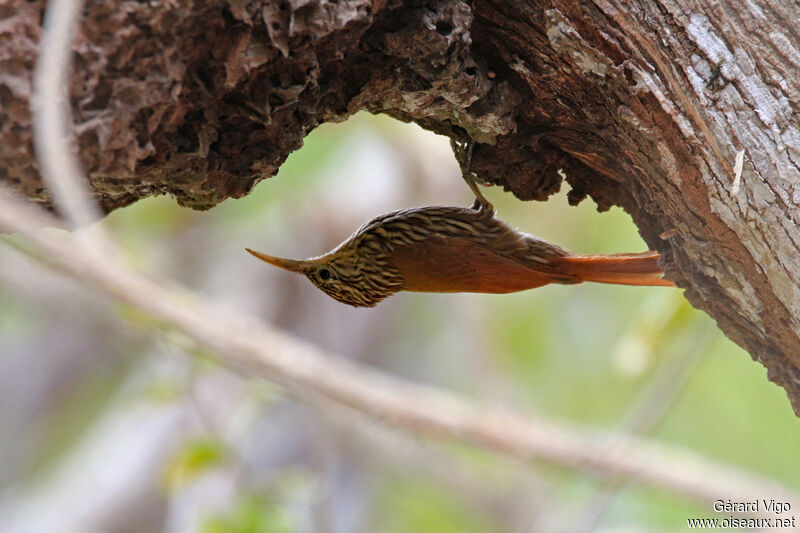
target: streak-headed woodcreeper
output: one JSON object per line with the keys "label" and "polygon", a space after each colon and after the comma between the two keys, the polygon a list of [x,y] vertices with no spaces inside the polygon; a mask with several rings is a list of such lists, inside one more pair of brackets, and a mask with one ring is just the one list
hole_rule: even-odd
{"label": "streak-headed woodcreeper", "polygon": [[310,281],[334,299],[356,307],[371,307],[397,291],[507,293],[531,289],[552,283],[573,284],[589,281],[617,284],[675,286],[664,278],[657,262],[660,256],[657,252],[607,255],[577,255],[525,233],[519,232],[494,216],[496,211],[479,190],[468,172],[463,175],[477,197],[472,208],[430,206],[396,211],[375,218],[365,224],[340,245],[325,255],[300,261],[274,257],[247,249],[255,257],[281,268],[306,275]]}

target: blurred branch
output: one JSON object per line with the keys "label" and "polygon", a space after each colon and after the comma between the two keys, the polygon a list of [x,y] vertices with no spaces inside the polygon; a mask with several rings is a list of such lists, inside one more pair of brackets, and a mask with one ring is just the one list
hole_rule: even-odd
{"label": "blurred branch", "polygon": [[[407,475],[410,471],[423,474],[427,484],[438,485],[449,495],[466,507],[482,514],[501,531],[521,531],[520,511],[528,512],[542,503],[530,498],[534,472],[529,470],[520,470],[517,465],[498,461],[488,465],[471,457],[450,453],[446,450],[415,438],[410,434],[377,424],[362,413],[328,402],[316,402],[312,407],[332,429],[332,434],[337,441],[343,443],[362,459],[367,460],[373,468]],[[536,483],[536,489],[546,490],[544,486]]]}
{"label": "blurred branch", "polygon": [[53,217],[0,193],[0,228],[26,236],[37,247],[35,256],[86,285],[137,308],[183,333],[200,346],[212,352],[219,361],[246,374],[277,382],[306,404],[321,399],[350,407],[404,431],[424,437],[472,445],[524,462],[538,460],[600,475],[610,479],[629,479],[703,501],[711,501],[720,498],[786,497],[787,501],[800,502],[800,498],[788,488],[777,483],[701,457],[687,451],[663,447],[636,437],[626,437],[626,447],[609,449],[606,444],[611,438],[607,433],[585,430],[470,402],[436,388],[409,383],[321,351],[316,347],[245,316],[215,309],[214,304],[186,291],[161,283],[130,270],[114,258],[88,254],[76,246],[74,237],[37,230],[39,226],[56,224]]}
{"label": "blurred branch", "polygon": [[33,138],[39,167],[43,180],[53,195],[55,201],[72,227],[84,227],[101,218],[101,212],[89,196],[83,185],[84,174],[74,152],[71,141],[73,133],[71,125],[67,91],[71,67],[72,43],[83,0],[52,0],[47,6],[44,18],[42,35],[34,78],[34,92],[31,104],[33,118],[34,134]]}

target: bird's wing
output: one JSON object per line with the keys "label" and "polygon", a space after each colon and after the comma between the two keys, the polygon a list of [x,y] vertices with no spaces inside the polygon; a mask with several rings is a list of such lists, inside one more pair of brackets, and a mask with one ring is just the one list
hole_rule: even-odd
{"label": "bird's wing", "polygon": [[542,270],[526,265],[466,238],[438,236],[433,236],[425,240],[405,246],[395,247],[390,261],[400,272],[404,278],[405,290],[421,292],[461,292],[506,293],[530,289],[552,283],[579,283],[575,277]]}

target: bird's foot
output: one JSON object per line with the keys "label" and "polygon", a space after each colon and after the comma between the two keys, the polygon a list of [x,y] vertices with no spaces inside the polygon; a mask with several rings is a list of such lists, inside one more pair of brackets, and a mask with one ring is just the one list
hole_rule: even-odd
{"label": "bird's foot", "polygon": [[473,192],[476,198],[470,209],[479,210],[484,210],[494,212],[493,206],[483,194],[480,190],[475,180],[475,175],[470,169],[473,151],[475,142],[465,134],[460,135],[456,134],[451,138],[451,147],[458,162],[461,170],[462,177]]}

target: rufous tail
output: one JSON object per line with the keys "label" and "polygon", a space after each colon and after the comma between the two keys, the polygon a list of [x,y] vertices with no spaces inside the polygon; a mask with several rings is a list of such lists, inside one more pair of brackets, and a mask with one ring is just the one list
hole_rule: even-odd
{"label": "rufous tail", "polygon": [[660,257],[660,253],[651,251],[642,253],[605,255],[575,255],[559,258],[558,261],[563,267],[564,272],[574,275],[584,281],[599,282],[603,283],[648,286],[676,286],[670,281],[663,278],[663,272],[657,263]]}

